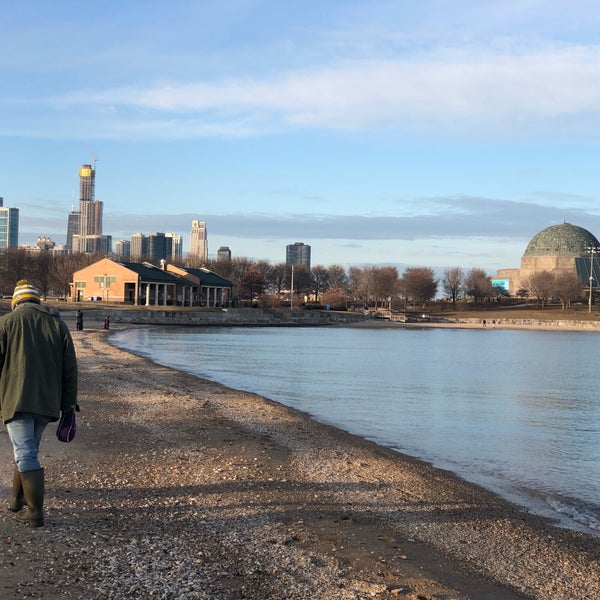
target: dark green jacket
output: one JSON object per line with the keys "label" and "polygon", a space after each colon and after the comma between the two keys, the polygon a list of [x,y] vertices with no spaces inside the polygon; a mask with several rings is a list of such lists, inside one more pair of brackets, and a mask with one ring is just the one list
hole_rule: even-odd
{"label": "dark green jacket", "polygon": [[76,355],[69,330],[56,311],[35,303],[27,302],[16,307],[16,309],[0,318],[0,410],[3,423],[13,418],[15,412],[28,412],[49,416],[54,421],[60,417],[60,411],[75,407],[77,403],[77,380],[78,376]]}

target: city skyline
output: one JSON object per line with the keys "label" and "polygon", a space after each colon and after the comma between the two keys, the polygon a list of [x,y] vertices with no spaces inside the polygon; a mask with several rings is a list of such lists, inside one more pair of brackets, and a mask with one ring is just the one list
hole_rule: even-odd
{"label": "city skyline", "polygon": [[0,192],[8,206],[20,208],[20,243],[33,245],[40,235],[65,244],[66,222],[78,187],[74,167],[88,161],[98,169],[96,196],[104,207],[104,230],[115,240],[128,239],[132,231],[168,231],[184,237],[189,252],[189,224],[200,215],[210,230],[211,259],[220,246],[229,246],[234,256],[284,262],[286,246],[301,238],[312,246],[312,264],[482,267],[490,273],[518,265],[529,239],[544,227],[567,221],[599,234],[597,167],[600,46],[595,39],[600,17],[593,1],[508,0],[402,3],[380,0],[316,2],[239,0],[150,4],[142,12],[133,4],[107,0],[90,15],[72,10],[70,3],[33,1],[6,5],[0,67],[5,91],[0,102]]}

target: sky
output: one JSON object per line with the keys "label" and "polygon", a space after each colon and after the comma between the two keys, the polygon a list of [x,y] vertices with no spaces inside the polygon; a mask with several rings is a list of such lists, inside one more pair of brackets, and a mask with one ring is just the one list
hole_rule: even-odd
{"label": "sky", "polygon": [[192,219],[206,221],[210,258],[220,246],[229,246],[233,256],[284,263],[286,245],[301,241],[312,246],[312,264],[484,268],[491,276],[500,268],[518,267],[529,240],[542,229],[565,221],[585,228],[600,238],[599,167],[600,113],[600,0],[195,0],[110,0],[89,4],[67,0],[0,0],[0,193],[6,206],[20,208],[20,244],[34,244],[39,235],[64,244],[69,210],[78,207],[80,165],[96,164],[96,198],[104,202],[104,232],[117,240],[158,231],[182,234],[187,252]]}

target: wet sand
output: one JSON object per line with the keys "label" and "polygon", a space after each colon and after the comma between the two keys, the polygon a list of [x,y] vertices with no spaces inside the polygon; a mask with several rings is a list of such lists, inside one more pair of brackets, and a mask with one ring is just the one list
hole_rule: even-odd
{"label": "wet sand", "polygon": [[[252,394],[236,391],[153,363],[110,346],[102,330],[73,331],[81,372],[77,438],[70,444],[60,444],[54,437],[55,424],[48,427],[40,455],[47,472],[46,527],[34,530],[17,523],[9,510],[0,511],[0,598],[58,598],[299,599],[352,599],[373,598],[507,600],[519,598],[554,600],[600,598],[600,538],[561,529],[453,475],[315,421],[303,414]],[[0,491],[7,499],[12,470],[10,445],[4,427],[0,431]]]}

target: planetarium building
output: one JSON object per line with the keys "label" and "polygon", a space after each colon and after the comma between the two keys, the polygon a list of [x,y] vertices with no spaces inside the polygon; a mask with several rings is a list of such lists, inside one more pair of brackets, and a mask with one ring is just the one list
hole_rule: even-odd
{"label": "planetarium building", "polygon": [[600,247],[600,243],[596,237],[584,228],[568,223],[561,223],[542,230],[531,239],[521,260],[521,269],[502,269],[498,271],[498,278],[493,280],[493,284],[504,287],[510,295],[517,295],[521,289],[527,289],[529,279],[533,274],[543,271],[549,271],[556,275],[571,273],[577,274],[584,286],[590,286],[590,273],[593,279],[593,286],[597,288],[600,284],[600,266],[596,252]]}

